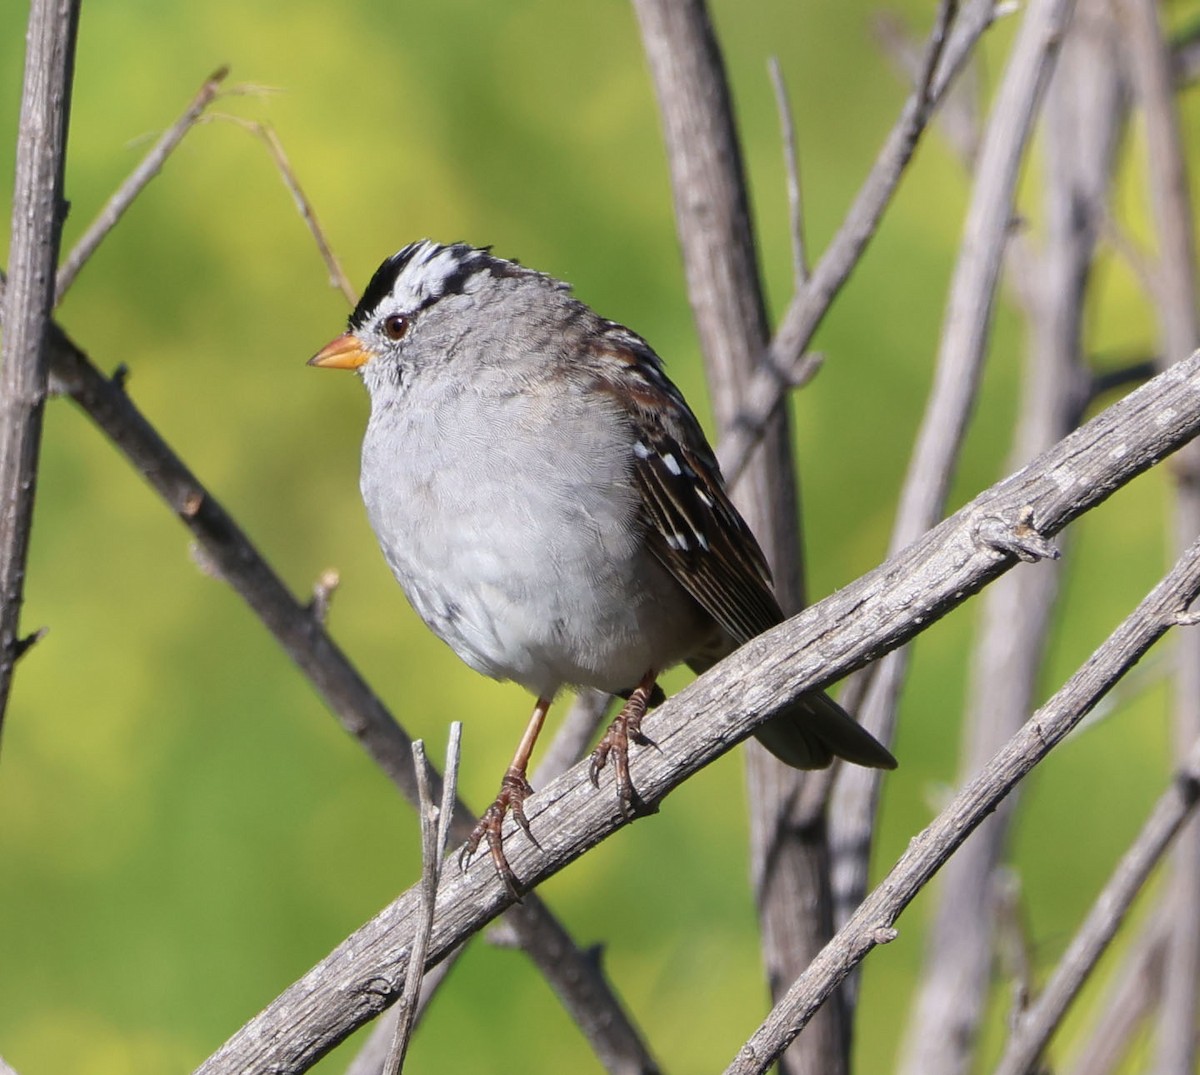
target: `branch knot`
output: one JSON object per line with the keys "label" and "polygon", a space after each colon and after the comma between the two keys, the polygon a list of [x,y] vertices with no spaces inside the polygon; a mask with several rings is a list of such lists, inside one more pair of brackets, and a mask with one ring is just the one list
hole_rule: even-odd
{"label": "branch knot", "polygon": [[1061,555],[1059,550],[1054,544],[1039,533],[1033,523],[1033,505],[1026,504],[1018,512],[1015,520],[999,515],[987,515],[980,519],[975,527],[974,538],[977,545],[986,547],[1000,554],[1014,556],[1022,561],[1032,563],[1044,559],[1058,559]]}

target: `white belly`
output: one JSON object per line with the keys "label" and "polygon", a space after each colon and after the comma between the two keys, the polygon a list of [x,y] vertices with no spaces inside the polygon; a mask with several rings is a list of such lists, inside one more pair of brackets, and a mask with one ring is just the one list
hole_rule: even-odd
{"label": "white belly", "polygon": [[[708,631],[699,610],[669,574],[643,548],[626,431],[594,422],[575,428],[576,414],[558,412],[551,426],[520,397],[482,402],[473,410],[456,401],[454,429],[440,425],[434,409],[420,414],[373,413],[364,446],[363,497],[388,563],[420,617],[470,666],[492,678],[514,680],[538,696],[550,697],[566,684],[616,691],[633,687],[649,669],[660,670],[692,654]],[[563,437],[589,436],[588,451],[571,454],[581,470],[568,474],[554,449]],[[537,423],[534,436],[511,437],[514,427]],[[518,444],[537,448],[520,457]]]}

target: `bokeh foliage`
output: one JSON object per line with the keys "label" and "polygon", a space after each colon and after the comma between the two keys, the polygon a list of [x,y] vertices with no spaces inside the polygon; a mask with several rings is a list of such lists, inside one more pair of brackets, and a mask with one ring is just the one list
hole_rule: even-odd
{"label": "bokeh foliage", "polygon": [[[193,563],[184,531],[77,410],[56,400],[48,412],[24,623],[52,630],[19,667],[0,765],[0,1053],[24,1075],[66,1072],[123,1075],[186,1070],[418,874],[414,815],[337,725],[238,598]],[[658,120],[631,10],[624,2],[446,0],[438,4],[118,1],[84,6],[71,128],[67,245],[215,66],[266,90],[223,99],[215,110],[273,123],[351,276],[360,286],[383,256],[418,236],[475,241],[573,282],[582,298],[648,337],[703,413],[703,376],[681,281]],[[407,727],[440,758],[448,720],[466,718],[463,794],[486,803],[528,710],[522,691],[477,678],[421,627],[389,576],[357,500],[357,449],[367,401],[354,380],[304,369],[304,359],[339,330],[346,312],[262,147],[236,125],[215,119],[196,130],[86,269],[61,310],[61,321],[103,369],[128,364],[130,394],[301,594],[330,565],[342,572],[331,629]],[[811,592],[819,597],[878,563],[925,394],[968,189],[960,164],[935,134],[923,146],[882,231],[818,336],[827,366],[794,403],[803,477]],[[668,1069],[688,1073],[722,1066],[766,1009],[747,874],[741,764],[736,752],[678,791],[657,818],[634,825],[543,890],[582,943],[605,942],[608,968]],[[811,243],[818,253],[833,232],[902,102],[903,89],[870,37],[871,12],[883,5],[923,31],[930,5],[721,0],[714,5],[739,108],[768,284],[778,310],[791,289],[784,184],[766,56],[778,54],[795,99]],[[1014,848],[1037,966],[1049,967],[1162,783],[1168,765],[1163,655],[1109,716],[1063,747],[1029,784]],[[585,1045],[522,955],[476,943],[443,991],[412,1047],[412,1071],[595,1070]],[[1059,628],[1047,661],[1047,693],[1095,646],[1163,570],[1167,485],[1152,474],[1087,518],[1071,542]],[[876,868],[884,868],[930,815],[953,776],[974,606],[921,637],[887,789]],[[901,938],[868,961],[857,1050],[863,1072],[891,1068],[920,959],[924,900],[901,920]],[[1001,306],[984,392],[955,489],[955,506],[1003,473],[1023,341],[1018,315]],[[1111,360],[1153,349],[1153,323],[1126,269],[1109,263],[1088,346]],[[24,4],[0,7],[0,146],[13,145],[21,74]],[[1135,233],[1146,232],[1139,165],[1124,169],[1121,205]],[[1001,24],[986,43],[984,73],[999,71],[1012,29]],[[10,204],[11,150],[0,168],[0,202]]]}

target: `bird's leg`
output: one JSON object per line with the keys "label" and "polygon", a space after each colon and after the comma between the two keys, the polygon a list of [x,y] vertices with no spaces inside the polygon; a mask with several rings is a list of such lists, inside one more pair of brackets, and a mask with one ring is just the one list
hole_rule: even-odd
{"label": "bird's leg", "polygon": [[533,790],[527,779],[527,769],[530,758],[550,705],[550,699],[539,698],[511,763],[503,777],[498,795],[482,816],[468,838],[459,858],[460,868],[465,869],[481,842],[486,840],[496,871],[514,897],[520,899],[520,887],[503,851],[502,826],[505,814],[511,812],[515,820],[534,845],[540,847],[531,830],[524,811],[523,803]]}
{"label": "bird's leg", "polygon": [[657,671],[650,669],[634,689],[623,707],[600,740],[592,756],[590,775],[593,785],[599,787],[599,775],[611,755],[618,792],[623,808],[632,813],[645,812],[645,805],[637,794],[629,775],[628,749],[630,740],[640,746],[653,745],[652,741],[641,732],[641,723],[656,685]]}

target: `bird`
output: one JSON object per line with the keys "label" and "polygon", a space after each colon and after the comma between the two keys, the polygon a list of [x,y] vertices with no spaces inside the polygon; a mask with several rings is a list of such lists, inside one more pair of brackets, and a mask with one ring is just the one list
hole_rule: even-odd
{"label": "bird", "polygon": [[[493,804],[483,814],[459,855],[464,869],[485,841],[497,873],[518,899],[521,889],[503,851],[502,824],[508,813],[536,845],[525,811],[529,760],[551,704],[563,688],[595,688],[626,700],[591,756],[593,784],[611,759],[622,808],[635,811],[640,801],[629,774],[629,745],[651,743],[641,728],[645,712],[662,697],[656,681],[665,670],[684,662],[698,673],[783,619],[763,552],[726,490],[718,463],[696,417],[649,343],[627,327],[596,313],[559,280],[477,246],[423,239],[386,258],[371,278],[342,332],[308,361],[314,367],[357,371],[369,395],[370,413],[362,446],[360,488],[369,521],[391,570],[415,612],[469,667],[493,679],[519,683],[537,702]],[[812,690],[755,731],[758,739],[783,762],[800,769],[826,768],[834,758],[888,770],[898,764],[892,754],[825,693]]]}

